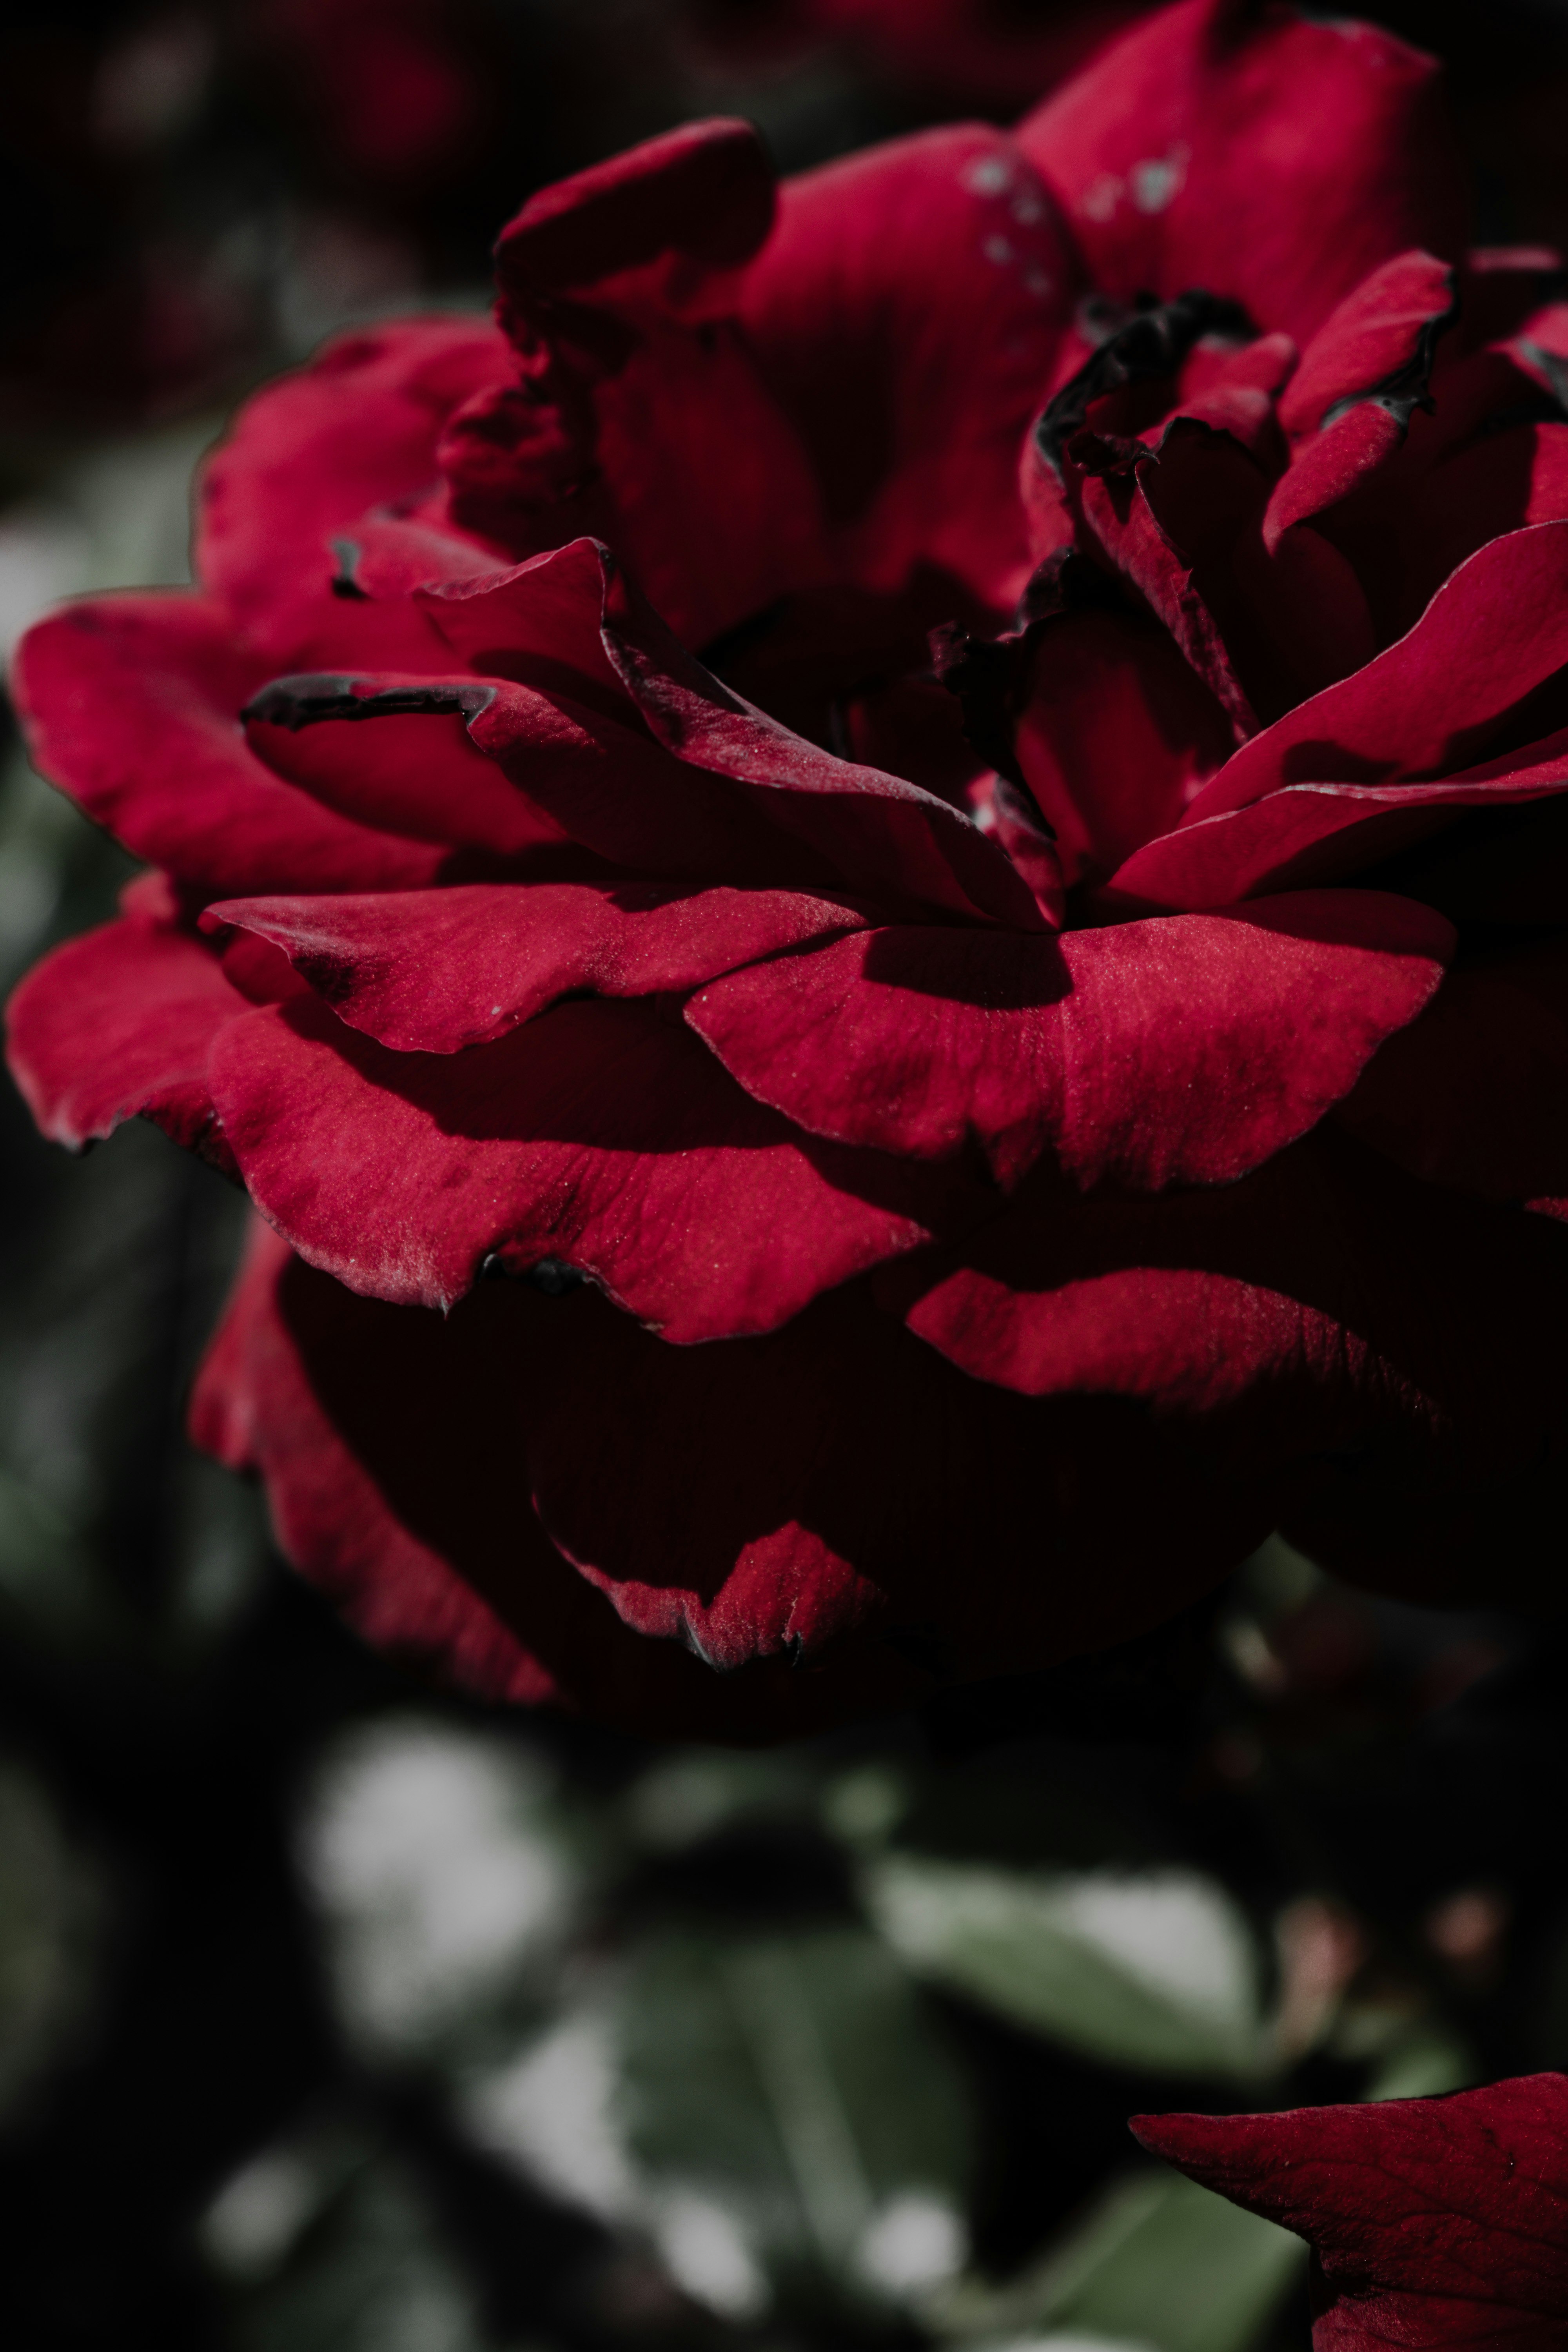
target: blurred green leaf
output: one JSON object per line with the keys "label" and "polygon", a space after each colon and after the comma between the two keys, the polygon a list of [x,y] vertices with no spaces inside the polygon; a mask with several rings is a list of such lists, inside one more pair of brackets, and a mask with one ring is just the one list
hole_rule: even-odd
{"label": "blurred green leaf", "polygon": [[640,1775],[629,1793],[626,1812],[634,1837],[653,1849],[674,1852],[740,1823],[757,1820],[808,1816],[816,1798],[816,1779],[803,1758],[696,1752],[673,1755]]}
{"label": "blurred green leaf", "polygon": [[67,1639],[78,1637],[107,1611],[113,1615],[113,1595],[94,1574],[91,1561],[57,1507],[19,1478],[0,1466],[0,1595],[31,1629]]}
{"label": "blurred green leaf", "polygon": [[829,1832],[847,1846],[871,1851],[884,1843],[909,1811],[912,1796],[907,1775],[885,1759],[861,1764],[835,1780],[824,1794],[821,1810],[824,1823]]}
{"label": "blurred green leaf", "polygon": [[1139,2172],[1111,2185],[1075,2229],[1026,2276],[1000,2293],[956,2294],[937,2315],[945,2331],[1014,2352],[1029,2352],[1058,2336],[1151,2346],[1154,2352],[1248,2352],[1306,2264],[1307,2249],[1300,2240],[1175,2174]]}
{"label": "blurred green leaf", "polygon": [[1363,2095],[1372,2101],[1435,2095],[1474,2085],[1484,2078],[1471,2052],[1458,2035],[1438,2022],[1423,2023],[1390,2043],[1382,2053],[1367,2083]]}
{"label": "blurred green leaf", "polygon": [[880,1931],[913,1969],[999,2012],[1011,2021],[1102,2060],[1131,2068],[1247,2079],[1268,2071],[1268,2045],[1259,2012],[1257,1957],[1247,1921],[1217,1885],[1187,1872],[1024,1874],[905,1854],[868,1864],[861,1881],[868,1907]]}
{"label": "blurred green leaf", "polygon": [[663,2195],[684,2200],[659,2233],[672,2267],[692,2269],[694,2209],[728,2217],[757,2263],[776,2275],[813,2271],[894,2299],[951,2272],[963,2257],[962,2211],[971,2131],[962,2085],[903,1973],[863,1930],[837,1927],[743,1940],[674,1936],[644,1952],[620,2008],[621,2110],[632,2158]]}
{"label": "blurred green leaf", "polygon": [[412,2184],[395,2161],[354,2135],[331,2130],[304,2134],[261,2152],[227,2183],[205,2216],[200,2236],[208,2263],[227,2288],[236,2352],[481,2352],[486,2344],[469,2290],[440,2241]]}
{"label": "blurred green leaf", "polygon": [[58,2054],[90,2006],[104,1894],[86,1861],[70,1845],[38,1782],[16,1766],[0,1765],[0,2116],[12,2109]]}
{"label": "blurred green leaf", "polygon": [[451,2060],[516,2040],[519,2019],[535,2016],[562,1940],[587,1891],[586,1875],[568,1855],[550,1767],[516,1742],[416,1717],[386,1718],[346,1735],[324,1759],[305,1811],[300,1839],[306,1875],[324,1923],[340,2017],[351,2040],[370,2055],[397,2063]]}
{"label": "blurred green leaf", "polygon": [[469,2094],[468,2118],[480,2136],[560,2192],[650,2232],[671,2275],[693,2297],[733,2320],[757,2317],[775,2298],[886,2305],[918,2299],[962,2263],[972,2126],[965,2087],[913,1986],[884,1948],[860,1927],[831,1926],[758,1937],[669,1932],[648,1942],[550,2034]]}

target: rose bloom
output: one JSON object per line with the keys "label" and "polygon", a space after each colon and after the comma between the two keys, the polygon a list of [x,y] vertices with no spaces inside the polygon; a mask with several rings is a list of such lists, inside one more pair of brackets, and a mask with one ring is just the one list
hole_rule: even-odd
{"label": "rose bloom", "polygon": [[531,198],[499,241],[497,322],[428,317],[349,334],[246,406],[201,480],[194,592],[91,598],[44,622],[21,650],[16,687],[39,765],[147,865],[117,921],[56,951],[14,1001],[12,1065],[45,1132],[76,1147],[140,1113],[246,1185],[258,1236],[198,1385],[198,1442],[265,1479],[282,1549],[364,1633],[492,1695],[581,1706],[645,1728],[761,1738],[1120,1643],[1192,1603],[1275,1528],[1352,1578],[1439,1601],[1550,1575],[1568,1367],[1568,325],[1538,253],[1471,255],[1429,61],[1364,25],[1189,0],[1145,23],[1009,134],[973,125],[909,137],[776,185],[747,125],[698,122]]}
{"label": "rose bloom", "polygon": [[1220,2117],[1187,2115],[1135,2117],[1131,2126],[1140,2142],[1204,2185],[1306,2238],[1313,2249],[1314,2352],[1452,2352],[1507,2346],[1510,2352],[1559,2352],[1568,2334],[1568,2076],[1542,2073],[1446,2096]]}

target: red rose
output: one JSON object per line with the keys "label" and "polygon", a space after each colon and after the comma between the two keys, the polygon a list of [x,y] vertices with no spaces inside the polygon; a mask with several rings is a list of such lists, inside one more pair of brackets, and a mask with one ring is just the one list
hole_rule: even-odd
{"label": "red rose", "polygon": [[133,886],[123,918],[40,966],[13,1005],[12,1063],[45,1130],[77,1144],[139,1111],[239,1176],[268,1221],[197,1397],[202,1442],[267,1477],[284,1547],[373,1639],[437,1654],[488,1690],[576,1701],[642,1724],[757,1737],[1127,1638],[1206,1591],[1274,1525],[1349,1571],[1438,1596],[1464,1590],[1544,1494],[1563,1429],[1568,965],[1556,938],[1568,750],[1567,341],[1530,256],[1448,266],[1463,242],[1426,61],[1368,27],[1190,0],[1145,26],[1008,137],[978,126],[920,135],[775,187],[746,125],[695,124],[531,199],[499,244],[500,326],[426,319],[347,338],[248,405],[204,478],[195,593],[94,599],[32,633],[17,677],[39,763],[158,872]]}
{"label": "red rose", "polygon": [[1382,2352],[1389,2345],[1426,2352],[1444,2347],[1508,2346],[1511,2352],[1558,2352],[1568,2330],[1568,2077],[1545,2073],[1447,2096],[1225,2117],[1183,2115],[1135,2117],[1131,2127],[1142,2143],[1205,2185],[1308,2239],[1314,2249],[1315,2352]]}

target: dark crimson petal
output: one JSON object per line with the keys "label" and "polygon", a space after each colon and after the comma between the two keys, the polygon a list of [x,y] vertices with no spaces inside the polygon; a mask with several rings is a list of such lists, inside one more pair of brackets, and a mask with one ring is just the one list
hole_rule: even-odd
{"label": "dark crimson petal", "polygon": [[1033,931],[1043,925],[1033,895],[1005,856],[951,803],[894,776],[833,758],[732,693],[682,649],[658,618],[626,593],[626,583],[607,566],[603,636],[610,658],[648,728],[685,762],[736,780],[773,824],[830,857],[851,887],[889,890],[972,919],[978,915]]}
{"label": "dark crimson petal", "polygon": [[797,435],[760,378],[755,360],[731,320],[721,319],[697,330],[657,317],[640,320],[625,363],[579,389],[566,412],[514,385],[484,394],[451,417],[439,451],[453,519],[521,556],[587,535],[610,541],[685,643],[699,646],[770,607],[782,596],[832,576],[814,472]]}
{"label": "dark crimson petal", "polygon": [[401,1052],[448,1053],[498,1037],[575,991],[620,997],[687,990],[739,964],[864,927],[866,917],[852,907],[784,892],[696,891],[631,881],[450,887],[428,893],[227,901],[208,908],[203,928],[237,926],[275,943],[343,1022]]}
{"label": "dark crimson petal", "polygon": [[1313,2331],[1318,2352],[1384,2352],[1391,2344],[1411,2348],[1508,2346],[1515,2352],[1559,2352],[1568,2323],[1568,2077],[1545,2073],[1436,2098],[1384,2101],[1247,2116],[1139,2116],[1130,2126],[1141,2143],[1206,2187],[1305,2237],[1314,2247],[1330,2299]]}
{"label": "dark crimson petal", "polygon": [[[1146,1630],[1209,1588],[1273,1521],[1279,1490],[1244,1475],[1221,1486],[1194,1453],[1117,1401],[1064,1397],[1044,1406],[965,1379],[876,1308],[858,1283],[823,1298],[768,1339],[673,1349],[588,1296],[571,1299],[528,1450],[539,1510],[553,1538],[639,1632],[684,1641],[714,1664],[731,1669],[759,1654],[803,1657],[878,1654],[874,1637],[921,1665],[928,1680],[1043,1666]],[[616,1468],[605,1475],[605,1398],[616,1400]]]}
{"label": "dark crimson petal", "polygon": [[[1130,463],[1113,458],[1104,474],[1090,472],[1075,482],[1082,529],[1162,621],[1193,668],[1227,712],[1237,741],[1375,650],[1362,595],[1348,564],[1320,541],[1320,561],[1268,562],[1260,530],[1269,492],[1269,474],[1232,433],[1183,414],[1163,427],[1146,457],[1134,442]],[[1077,444],[1089,460],[1096,436],[1085,432]]]}
{"label": "dark crimson petal", "polygon": [[750,258],[767,236],[774,215],[775,179],[759,134],[751,123],[740,119],[714,118],[690,122],[536,193],[502,232],[495,249],[497,281],[503,298],[523,301],[629,269],[672,250],[710,267],[733,267]]}
{"label": "dark crimson petal", "polygon": [[505,561],[427,518],[371,513],[357,519],[349,533],[333,541],[339,567],[333,578],[338,597],[357,601],[354,592],[368,599],[394,601],[407,597],[417,587],[445,582],[468,580],[509,569]]}
{"label": "dark crimson petal", "polygon": [[1438,335],[1456,315],[1456,273],[1452,265],[1423,250],[1401,253],[1373,271],[1344,298],[1303,351],[1298,369],[1280,394],[1278,417],[1292,442],[1309,441],[1331,426],[1334,412],[1372,398],[1416,404],[1426,388]]}
{"label": "dark crimson petal", "polygon": [[1344,1125],[1415,1175],[1502,1200],[1568,1202],[1568,945],[1556,941],[1489,954],[1451,972],[1422,1016],[1376,1056],[1337,1114]]}
{"label": "dark crimson petal", "polygon": [[[1378,646],[1366,598],[1353,570],[1334,546],[1304,527],[1268,555],[1262,535],[1271,475],[1234,434],[1184,413],[1163,426],[1147,457],[1134,442],[1130,464],[1114,457],[1103,477],[1088,476],[1076,486],[1082,526],[1161,618],[1199,677],[1207,682],[1242,738],[1372,657]],[[1085,432],[1075,445],[1089,459],[1097,436]]]}
{"label": "dark crimson petal", "polygon": [[1068,880],[1105,877],[1146,840],[1174,828],[1189,802],[1234,749],[1234,736],[1222,710],[1163,631],[1134,614],[1086,611],[1053,618],[1042,630],[1015,738],[1016,757],[1040,809],[1054,829]]}
{"label": "dark crimson petal", "polygon": [[1395,414],[1380,403],[1364,401],[1352,405],[1302,447],[1271,494],[1262,524],[1263,543],[1272,555],[1288,530],[1321,516],[1365,486],[1405,446],[1405,430]]}
{"label": "dark crimson petal", "polygon": [[1026,883],[1048,929],[1060,929],[1066,912],[1066,880],[1055,836],[1026,793],[1000,773],[977,778],[967,795],[976,823],[1002,847]]}
{"label": "dark crimson petal", "polygon": [[258,1472],[265,1482],[280,1547],[298,1569],[324,1591],[363,1637],[492,1701],[576,1706],[648,1737],[704,1735],[744,1745],[812,1729],[842,1715],[899,1705],[930,1679],[888,1647],[862,1647],[815,1672],[798,1673],[784,1659],[721,1677],[674,1643],[650,1643],[631,1631],[548,1542],[519,1469],[534,1388],[549,1388],[562,1302],[537,1298],[511,1285],[486,1285],[447,1317],[360,1297],[299,1261],[260,1222],[247,1266],[201,1372],[191,1414],[195,1441],[233,1468]]}
{"label": "dark crimson petal", "polygon": [[1403,551],[1407,582],[1415,591],[1434,593],[1444,578],[1488,541],[1525,526],[1568,519],[1568,424],[1541,420],[1492,430],[1440,457],[1425,479],[1411,488],[1406,503],[1415,509]]}
{"label": "dark crimson petal", "polygon": [[1282,457],[1277,400],[1296,369],[1300,355],[1291,337],[1277,332],[1236,344],[1216,336],[1200,339],[1184,362],[1173,413],[1226,432],[1270,471],[1277,469]]}
{"label": "dark crimson petal", "polygon": [[1568,1300],[1568,1240],[1549,1219],[1522,1216],[1410,1179],[1327,1127],[1235,1185],[1143,1199],[1077,1199],[1036,1179],[1000,1216],[931,1266],[921,1259],[877,1277],[885,1295],[910,1297],[910,1326],[973,1377],[1030,1394],[1108,1393],[1135,1399],[1185,1426],[1234,1471],[1300,1465],[1299,1509],[1327,1482],[1338,1503],[1374,1507],[1381,1481],[1401,1479],[1432,1503],[1470,1486],[1531,1472],[1561,1430],[1568,1381],[1558,1336]]}
{"label": "dark crimson petal", "polygon": [[[1234,556],[1238,537],[1257,525],[1266,497],[1266,482],[1247,453],[1227,436],[1180,420],[1162,440],[1157,466],[1141,464],[1110,478],[1089,476],[1079,492],[1085,531],[1167,629],[1193,670],[1227,715],[1237,740],[1256,733],[1259,722],[1249,688],[1258,685],[1256,661],[1246,677],[1217,607],[1235,603]],[[1264,716],[1289,698],[1289,690],[1265,677]],[[1252,619],[1249,599],[1227,618]],[[1186,520],[1199,526],[1189,539],[1181,527]],[[1174,503],[1178,516],[1160,512]]]}
{"label": "dark crimson petal", "polygon": [[742,1093],[691,1035],[646,1003],[570,1001],[496,1043],[457,1055],[397,1055],[346,1027],[313,997],[250,1014],[220,1037],[210,1066],[214,1099],[252,1198],[302,1256],[357,1290],[399,1302],[447,1307],[470,1286],[487,1257],[521,1271],[548,1256],[589,1273],[633,1312],[681,1342],[765,1329],[793,1315],[819,1290],[926,1239],[943,1194],[896,1162],[811,1142]]}
{"label": "dark crimson petal", "polygon": [[441,867],[441,849],[340,816],[276,776],[246,745],[237,722],[240,707],[267,674],[265,667],[236,646],[222,612],[202,597],[168,593],[110,596],[69,604],[28,632],[16,656],[14,688],[37,766],[129,848],[207,896],[280,887],[399,889],[432,882]]}
{"label": "dark crimson petal", "polygon": [[[952,804],[896,777],[836,759],[743,701],[700,665],[629,590],[606,549],[582,541],[520,567],[499,582],[448,588],[427,600],[447,635],[476,663],[574,694],[602,695],[605,672],[616,681],[623,719],[634,713],[682,765],[725,779],[724,790],[694,795],[689,780],[679,797],[718,815],[727,833],[767,827],[796,852],[796,873],[758,873],[719,861],[717,834],[707,857],[685,870],[718,880],[795,880],[802,847],[811,855],[807,871],[845,887],[1037,930],[1043,921],[1026,886],[998,850]],[[672,777],[658,805],[636,795],[627,778],[634,826],[657,835],[676,790]],[[501,698],[474,723],[475,739],[500,755],[507,705]],[[673,871],[676,862],[650,840],[648,855],[627,859],[657,871]]]}
{"label": "dark crimson petal", "polygon": [[519,791],[499,766],[470,739],[460,710],[379,718],[372,736],[351,720],[329,720],[300,728],[268,720],[265,697],[246,714],[245,739],[273,772],[299,785],[317,802],[356,822],[394,828],[408,838],[487,853],[489,858],[514,859],[534,849],[571,838],[565,829]]}
{"label": "dark crimson petal", "polygon": [[1456,272],[1424,251],[1399,256],[1376,271],[1339,306],[1303,353],[1300,367],[1280,399],[1279,416],[1293,444],[1290,467],[1274,489],[1264,521],[1264,541],[1271,553],[1286,530],[1336,504],[1360,487],[1403,446],[1414,409],[1431,405],[1430,381],[1437,339],[1457,316]]}
{"label": "dark crimson petal", "polygon": [[685,1016],[746,1088],[808,1129],[843,1141],[921,1158],[950,1159],[976,1145],[1009,1188],[1047,1151],[1079,1186],[1229,1182],[1295,1139],[1346,1093],[1384,1039],[1413,1019],[1437,986],[1454,936],[1446,920],[1408,899],[1360,891],[1274,899],[1246,909],[1073,931],[1049,940],[929,929],[864,931],[812,952],[745,968],[697,992]]}
{"label": "dark crimson petal", "polygon": [[417,599],[440,634],[471,668],[483,676],[521,679],[627,720],[626,690],[602,638],[607,577],[614,559],[594,541],[581,537],[496,574],[440,579]]}
{"label": "dark crimson petal", "polygon": [[[616,684],[619,719],[605,715],[597,701],[574,701],[555,682],[560,674],[572,688],[586,683],[552,661],[518,656],[513,666],[547,677],[549,693],[497,680],[327,674],[275,679],[247,705],[247,721],[269,744],[326,728],[335,740],[316,778],[341,786],[354,776],[353,749],[361,744],[362,773],[374,779],[376,731],[383,726],[431,726],[437,777],[452,714],[466,711],[470,737],[519,803],[519,828],[527,824],[541,855],[547,827],[616,868],[743,886],[797,885],[831,889],[839,879],[834,861],[766,822],[773,803],[679,762],[654,740]],[[311,772],[308,751],[297,762],[300,773]],[[353,729],[342,753],[335,740]]]}
{"label": "dark crimson petal", "polygon": [[449,416],[438,454],[455,520],[521,556],[590,533],[612,542],[685,642],[700,646],[832,570],[812,467],[797,436],[761,379],[753,355],[734,323],[739,267],[764,239],[773,216],[774,178],[756,131],[746,122],[720,121],[687,125],[533,195],[497,247],[500,316],[520,354],[511,382],[488,386]]}
{"label": "dark crimson petal", "polygon": [[249,1013],[249,1001],[230,984],[212,950],[184,933],[138,919],[121,919],[64,944],[32,970],[11,998],[7,1014],[7,1064],[43,1134],[74,1150],[108,1134],[128,1118],[145,1115],[188,1147],[207,1139],[214,1115],[205,1074],[212,1043],[226,1024]]}
{"label": "dark crimson petal", "polygon": [[[1087,334],[1092,313],[1074,331],[1026,446],[1019,482],[1030,520],[1031,549],[1040,562],[1072,542],[1081,516],[1086,476],[1110,475],[1128,481],[1131,467],[1160,453],[1172,425],[1180,422],[1215,425],[1273,472],[1283,463],[1283,447],[1270,396],[1296,362],[1292,339],[1279,334],[1246,343],[1250,323],[1241,308],[1199,288],[1158,305],[1143,295],[1130,315],[1091,341]],[[1226,361],[1239,363],[1239,377],[1226,393]]]}
{"label": "dark crimson petal", "polygon": [[1464,257],[1460,276],[1461,334],[1467,347],[1476,348],[1510,336],[1550,296],[1563,267],[1563,256],[1555,249],[1547,246],[1474,247]]}
{"label": "dark crimson petal", "polygon": [[1539,1433],[1535,1459],[1450,1484],[1443,1464],[1419,1459],[1397,1465],[1380,1465],[1372,1477],[1352,1446],[1323,1463],[1311,1492],[1281,1513],[1279,1531],[1290,1544],[1346,1584],[1427,1608],[1511,1609],[1552,1619],[1562,1613],[1561,1530],[1564,1461],[1558,1430]]}
{"label": "dark crimson petal", "polygon": [[764,374],[811,451],[843,572],[861,587],[896,593],[921,566],[937,566],[996,611],[1011,608],[1030,566],[1016,478],[1020,448],[1079,292],[1079,269],[1037,178],[1011,140],[982,125],[926,131],[824,166],[784,184],[776,230],[743,279],[742,316]]}
{"label": "dark crimson petal", "polygon": [[[1449,574],[1483,543],[1525,526],[1563,519],[1568,512],[1568,427],[1558,389],[1563,360],[1530,334],[1452,357],[1445,345],[1434,383],[1434,412],[1412,415],[1407,445],[1394,462],[1323,520],[1323,525],[1353,564],[1377,612],[1384,643],[1409,628]],[[1563,341],[1560,310],[1527,322],[1552,340]]]}
{"label": "dark crimson petal", "polygon": [[437,481],[436,448],[447,415],[485,384],[508,374],[510,355],[504,339],[488,320],[431,317],[355,330],[327,343],[309,365],[286,376],[247,402],[204,468],[198,502],[195,565],[198,578],[246,622],[260,622],[325,585],[335,569],[331,541],[347,536],[368,509],[422,493]]}
{"label": "dark crimson petal", "polygon": [[1242,747],[1191,804],[1183,822],[1189,826],[1258,801],[1283,786],[1305,782],[1382,784],[1399,778],[1447,777],[1487,757],[1498,737],[1534,691],[1568,663],[1568,522],[1552,522],[1517,531],[1479,550],[1446,583],[1413,630],[1364,667],[1295,709]]}
{"label": "dark crimson petal", "polygon": [[1344,18],[1312,20],[1288,5],[1256,6],[1247,0],[1188,0],[1156,13],[1023,121],[1016,137],[1064,208],[1095,284],[1124,300],[1148,289],[1167,299],[1194,286],[1238,299],[1263,330],[1284,329],[1303,345],[1345,295],[1386,259],[1417,245],[1452,254],[1465,246],[1464,173],[1447,133],[1432,60],[1374,26]]}
{"label": "dark crimson petal", "polygon": [[[1219,907],[1266,891],[1292,890],[1343,879],[1451,824],[1464,812],[1555,797],[1568,789],[1568,742],[1562,734],[1515,757],[1487,763],[1465,776],[1431,783],[1288,785],[1248,805],[1163,836],[1138,852],[1114,875],[1104,901],[1118,911]],[[1541,908],[1546,919],[1556,919],[1557,904]],[[1495,910],[1506,919],[1512,910],[1505,902]],[[1530,877],[1510,878],[1528,888]]]}

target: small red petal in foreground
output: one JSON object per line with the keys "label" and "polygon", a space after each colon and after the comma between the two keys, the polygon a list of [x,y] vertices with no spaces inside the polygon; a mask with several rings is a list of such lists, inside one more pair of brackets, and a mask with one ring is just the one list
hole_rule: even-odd
{"label": "small red petal in foreground", "polygon": [[1130,2126],[1141,2143],[1210,2189],[1309,2239],[1331,2298],[1314,2325],[1316,2352],[1378,2352],[1505,2345],[1513,2352],[1558,2352],[1568,2338],[1568,2076],[1544,2073],[1451,2095],[1223,2117],[1184,2115],[1133,2117]]}

